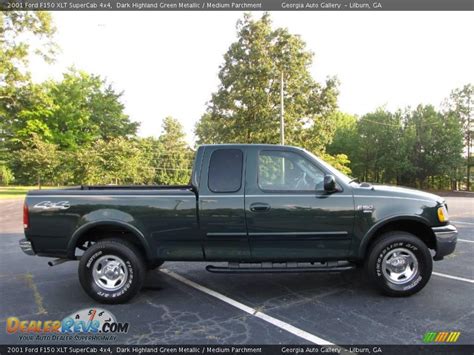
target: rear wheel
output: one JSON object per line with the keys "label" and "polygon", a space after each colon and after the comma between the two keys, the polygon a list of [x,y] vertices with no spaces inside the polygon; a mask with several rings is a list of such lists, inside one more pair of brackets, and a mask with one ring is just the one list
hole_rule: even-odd
{"label": "rear wheel", "polygon": [[125,302],[129,300],[138,293],[142,286],[145,278],[146,268],[141,255],[135,246],[127,242],[117,239],[107,239],[96,243],[85,251],[80,260],[79,267],[79,279],[82,286],[88,295],[99,302],[112,304]]}
{"label": "rear wheel", "polygon": [[409,296],[421,290],[430,279],[432,271],[432,259],[430,251],[424,243],[418,238],[410,233],[402,232],[391,232],[383,235],[372,245],[369,252],[366,267],[369,278],[383,293],[392,296]]}

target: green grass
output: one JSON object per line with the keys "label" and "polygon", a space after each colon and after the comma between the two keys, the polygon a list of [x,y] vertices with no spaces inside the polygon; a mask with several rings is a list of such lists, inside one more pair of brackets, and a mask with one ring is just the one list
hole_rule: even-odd
{"label": "green grass", "polygon": [[[36,186],[0,186],[0,200],[7,199],[23,198],[29,190],[34,190],[39,188]],[[42,189],[53,189],[58,187],[42,187]]]}

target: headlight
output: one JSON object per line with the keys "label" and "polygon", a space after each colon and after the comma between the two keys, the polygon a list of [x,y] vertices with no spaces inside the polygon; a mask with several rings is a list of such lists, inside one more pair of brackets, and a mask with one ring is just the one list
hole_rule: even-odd
{"label": "headlight", "polygon": [[439,207],[437,211],[438,219],[441,222],[447,222],[449,219],[449,217],[446,206],[444,205],[440,207]]}

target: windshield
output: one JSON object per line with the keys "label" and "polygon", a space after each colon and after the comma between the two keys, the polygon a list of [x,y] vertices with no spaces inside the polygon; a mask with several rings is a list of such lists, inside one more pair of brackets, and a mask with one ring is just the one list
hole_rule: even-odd
{"label": "windshield", "polygon": [[323,160],[316,156],[312,153],[306,150],[304,150],[305,152],[313,158],[320,164],[329,171],[338,179],[347,184],[353,179],[344,174]]}

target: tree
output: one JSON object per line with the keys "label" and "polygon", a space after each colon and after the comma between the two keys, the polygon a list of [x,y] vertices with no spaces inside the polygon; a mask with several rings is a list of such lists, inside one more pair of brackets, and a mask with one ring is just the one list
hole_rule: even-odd
{"label": "tree", "polygon": [[141,149],[138,141],[124,138],[116,138],[108,140],[99,140],[86,148],[79,150],[75,153],[74,158],[77,164],[74,164],[74,179],[77,183],[90,185],[91,184],[149,184],[153,181],[154,175],[154,170],[146,156]]}
{"label": "tree", "polygon": [[[56,29],[53,24],[50,12],[40,11],[29,12],[25,11],[0,11],[0,87],[3,88],[6,86],[28,81],[29,75],[27,68],[29,57],[33,54],[39,55],[44,59],[48,61],[52,61],[57,48],[52,39]],[[36,48],[32,47],[31,36],[34,36],[38,44]],[[10,97],[2,96],[5,99]]]}
{"label": "tree", "polygon": [[15,180],[14,176],[12,172],[9,168],[8,166],[2,164],[1,166],[0,164],[0,185],[8,185],[14,181]]}
{"label": "tree", "polygon": [[337,111],[332,115],[334,115],[333,119],[335,126],[335,130],[333,138],[330,144],[326,148],[327,152],[331,154],[346,153],[352,152],[357,145],[357,140],[358,136],[357,131],[357,125],[358,121],[356,116]]}
{"label": "tree", "polygon": [[[360,149],[359,136],[357,130],[357,119],[355,116],[337,111],[333,115],[332,119],[335,125],[335,129],[333,138],[330,144],[326,147],[326,151],[328,154],[336,157],[336,161],[332,162],[330,157],[324,157],[326,161],[332,164],[337,168],[340,169],[347,174],[352,174],[359,177],[359,171],[354,171],[354,165],[360,161]],[[337,166],[342,159],[343,163],[342,166]],[[350,165],[350,170],[348,166],[348,165]]]}
{"label": "tree", "polygon": [[360,119],[357,129],[359,137],[359,157],[358,165],[353,167],[362,176],[363,180],[368,180],[381,183],[391,182],[395,182],[399,183],[401,172],[405,163],[405,159],[402,141],[403,132],[402,121],[402,114],[400,111],[392,113],[382,108],[378,108],[375,112],[366,114]]}
{"label": "tree", "polygon": [[29,184],[37,184],[40,189],[43,184],[52,184],[57,183],[58,179],[57,179],[61,161],[58,152],[58,148],[55,144],[44,142],[38,135],[33,134],[28,142],[23,143],[23,148],[16,153],[14,164],[18,179],[21,183]]}
{"label": "tree", "polygon": [[248,13],[237,24],[238,39],[230,47],[224,57],[224,62],[219,71],[220,85],[208,104],[206,112],[196,126],[197,143],[279,143],[279,120],[281,77],[282,73],[284,78],[284,94],[286,143],[302,146],[316,153],[324,152],[325,145],[330,142],[334,126],[330,115],[337,107],[337,81],[329,78],[324,86],[318,83],[310,76],[309,68],[312,62],[313,53],[307,50],[304,41],[298,36],[290,34],[286,28],[272,29],[269,15],[265,14],[256,21]]}
{"label": "tree", "polygon": [[[462,130],[457,117],[451,114],[443,114],[435,110],[433,106],[429,105],[425,106],[419,105],[415,110],[411,111],[407,117],[405,132],[406,141],[411,151],[409,157],[411,163],[413,167],[413,177],[418,181],[418,186],[422,188],[427,186],[427,177],[444,176],[455,178],[453,174],[462,162],[462,152],[463,146],[462,139]],[[408,176],[408,179],[413,179]]]}
{"label": "tree", "polygon": [[194,155],[185,140],[185,134],[182,126],[179,121],[171,117],[166,117],[163,122],[162,126],[163,132],[157,140],[156,149],[153,155],[153,160],[156,171],[156,182],[160,184],[187,184],[190,179],[193,156]]}
{"label": "tree", "polygon": [[56,144],[63,150],[76,150],[79,146],[87,145],[99,139],[108,140],[118,137],[129,137],[136,134],[138,123],[130,121],[128,116],[124,112],[124,107],[120,100],[121,94],[117,92],[103,79],[98,76],[71,69],[69,72],[65,73],[61,81],[48,81],[42,84],[30,84],[18,89],[16,105],[11,105],[6,117],[4,127],[4,136],[10,149],[15,150],[21,142],[28,139],[33,134],[38,135],[42,140]]}
{"label": "tree", "polygon": [[[22,87],[29,84],[30,76],[28,69],[29,58],[34,55],[39,55],[48,62],[52,61],[57,47],[52,40],[55,30],[50,13],[42,11],[29,12],[23,11],[0,11],[0,18],[0,164],[6,164],[10,159],[10,150],[7,146],[7,141],[9,137],[9,127],[16,108],[19,104],[18,94]],[[36,47],[30,43],[38,43]]]}
{"label": "tree", "polygon": [[474,113],[473,109],[474,99],[474,84],[468,84],[460,88],[453,90],[449,98],[445,103],[446,113],[455,117],[459,122],[462,128],[465,151],[467,158],[467,180],[466,185],[468,192],[470,189],[470,168],[474,163],[471,158],[472,152],[472,133],[474,130]]}

